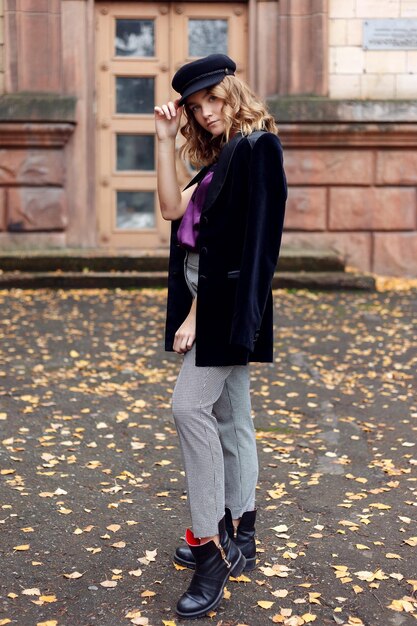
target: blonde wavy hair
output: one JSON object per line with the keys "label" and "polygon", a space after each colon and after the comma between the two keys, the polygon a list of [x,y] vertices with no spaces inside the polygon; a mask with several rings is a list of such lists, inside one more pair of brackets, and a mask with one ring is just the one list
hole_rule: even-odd
{"label": "blonde wavy hair", "polygon": [[181,148],[181,155],[195,167],[199,167],[210,164],[217,159],[223,146],[235,133],[240,132],[246,136],[257,130],[265,130],[277,134],[278,130],[273,117],[268,111],[265,104],[257,97],[247,84],[235,76],[225,76],[221,82],[209,89],[208,93],[217,97],[225,102],[222,109],[225,123],[225,131],[222,136],[214,137],[197,123],[192,112],[185,103],[186,124],[181,127],[181,133],[187,141]]}

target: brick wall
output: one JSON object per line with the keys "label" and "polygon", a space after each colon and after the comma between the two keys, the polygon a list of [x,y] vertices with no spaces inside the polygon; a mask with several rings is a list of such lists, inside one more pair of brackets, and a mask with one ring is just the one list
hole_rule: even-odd
{"label": "brick wall", "polygon": [[417,102],[339,101],[316,98],[296,100],[279,98],[268,102],[277,119],[284,150],[285,168],[289,185],[289,195],[283,244],[308,249],[331,248],[341,255],[349,266],[385,275],[417,277]]}
{"label": "brick wall", "polygon": [[417,50],[363,50],[363,20],[375,18],[412,18],[417,20],[417,0],[329,0],[329,94],[331,98],[388,99],[416,98],[417,90]]}

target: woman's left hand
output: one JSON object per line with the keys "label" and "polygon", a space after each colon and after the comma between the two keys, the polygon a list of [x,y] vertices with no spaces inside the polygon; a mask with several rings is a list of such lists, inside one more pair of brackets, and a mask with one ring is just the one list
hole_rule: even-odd
{"label": "woman's left hand", "polygon": [[195,307],[193,306],[190,311],[187,317],[175,334],[175,337],[173,345],[173,350],[179,354],[184,354],[191,349],[194,343],[196,334],[196,320]]}

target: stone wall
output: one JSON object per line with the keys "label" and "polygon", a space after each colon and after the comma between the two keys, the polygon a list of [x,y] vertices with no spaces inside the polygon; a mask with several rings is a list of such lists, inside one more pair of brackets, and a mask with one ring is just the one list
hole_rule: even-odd
{"label": "stone wall", "polygon": [[4,93],[4,0],[0,0],[0,94]]}
{"label": "stone wall", "polygon": [[389,99],[417,98],[417,50],[363,50],[363,23],[365,19],[380,18],[417,18],[417,0],[329,0],[329,94],[330,98]]}
{"label": "stone wall", "polygon": [[283,244],[299,246],[306,249],[323,248],[333,249],[343,256],[348,265],[364,270],[386,275],[417,276],[417,102],[384,102],[334,101],[323,98],[280,99],[268,101],[277,118],[284,150],[285,165],[289,186],[289,196]]}
{"label": "stone wall", "polygon": [[75,125],[75,98],[50,95],[13,94],[0,96],[0,245],[2,249],[55,247],[65,245],[65,233],[68,223],[68,209],[67,205],[65,145],[73,133]]}

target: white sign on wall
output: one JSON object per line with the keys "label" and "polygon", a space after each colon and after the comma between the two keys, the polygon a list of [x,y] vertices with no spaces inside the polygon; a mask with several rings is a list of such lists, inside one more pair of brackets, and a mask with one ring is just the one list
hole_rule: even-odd
{"label": "white sign on wall", "polygon": [[363,24],[363,49],[368,50],[404,50],[417,49],[417,19],[366,19]]}

